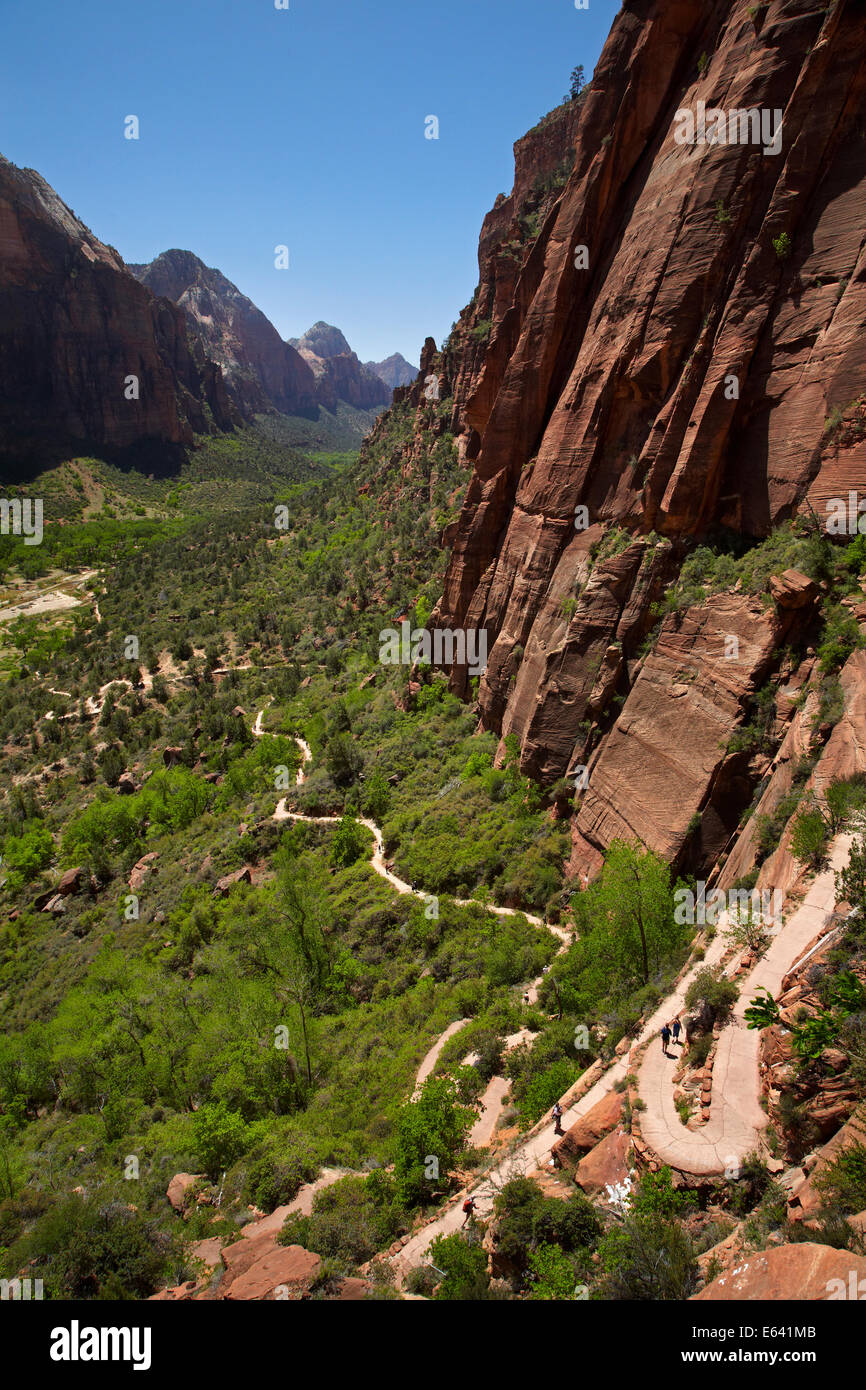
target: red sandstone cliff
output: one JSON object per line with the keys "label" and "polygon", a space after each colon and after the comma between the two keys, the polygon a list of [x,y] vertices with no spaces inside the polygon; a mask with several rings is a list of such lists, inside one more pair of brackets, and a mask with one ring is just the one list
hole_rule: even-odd
{"label": "red sandstone cliff", "polygon": [[[754,781],[753,770],[724,746],[788,641],[805,642],[814,609],[782,585],[769,609],[743,595],[724,595],[665,623],[651,657],[639,652],[654,619],[651,608],[677,573],[689,540],[721,525],[757,538],[807,504],[816,507],[866,480],[866,445],[861,436],[827,438],[826,418],[855,401],[866,385],[863,339],[866,326],[866,11],[853,0],[826,7],[803,0],[773,0],[765,6],[702,0],[629,0],[616,19],[589,89],[517,144],[515,189],[486,218],[479,251],[480,288],[439,354],[428,341],[419,384],[396,394],[418,405],[418,427],[440,429],[423,402],[424,378],[436,374],[470,478],[459,521],[444,538],[453,548],[434,625],[487,629],[491,656],[478,693],[481,725],[520,736],[523,768],[547,784],[577,765],[590,765],[590,784],[574,823],[574,872],[593,868],[613,835],[635,835],[673,859],[682,854],[699,817],[702,862],[710,864],[731,836]],[[781,147],[775,155],[759,143],[678,144],[679,112],[700,102],[726,111],[756,109],[782,113]],[[604,537],[614,525],[631,534],[631,544],[605,559]],[[739,637],[738,661],[723,661],[722,638]],[[578,507],[587,508],[590,530],[574,529]],[[467,672],[454,670],[451,683],[466,694]]]}
{"label": "red sandstone cliff", "polygon": [[[233,414],[219,368],[207,358],[199,341],[188,334],[184,313],[166,299],[156,298],[130,275],[116,251],[98,241],[35,171],[19,169],[0,156],[0,440],[6,449],[21,450],[74,440],[118,450],[152,441],[164,445],[190,445],[195,432],[231,427]],[[130,377],[138,378],[138,399],[127,382]]]}

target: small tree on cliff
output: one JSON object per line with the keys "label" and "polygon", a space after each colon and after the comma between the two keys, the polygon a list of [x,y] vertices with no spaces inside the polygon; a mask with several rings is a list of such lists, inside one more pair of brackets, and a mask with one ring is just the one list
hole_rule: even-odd
{"label": "small tree on cliff", "polygon": [[572,71],[570,82],[570,96],[572,100],[578,97],[581,93],[586,85],[584,79],[584,64],[579,64]]}

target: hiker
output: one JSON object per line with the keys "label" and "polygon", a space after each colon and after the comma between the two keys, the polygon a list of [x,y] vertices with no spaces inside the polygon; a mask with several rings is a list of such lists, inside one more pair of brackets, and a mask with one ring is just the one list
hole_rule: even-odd
{"label": "hiker", "polygon": [[681,1023],[679,1017],[674,1019],[672,1026],[672,1035],[674,1044],[679,1045],[680,1034],[681,1030]]}
{"label": "hiker", "polygon": [[462,1209],[464,1213],[464,1217],[463,1228],[474,1219],[475,1200],[472,1196],[468,1196],[464,1202]]}
{"label": "hiker", "polygon": [[668,1047],[671,1036],[671,1031],[669,1026],[666,1022],[662,1028],[661,1033],[663,1052],[664,1055],[668,1055]]}
{"label": "hiker", "polygon": [[555,1124],[555,1135],[562,1135],[564,1132],[561,1125],[562,1108],[558,1101],[553,1106],[552,1114]]}

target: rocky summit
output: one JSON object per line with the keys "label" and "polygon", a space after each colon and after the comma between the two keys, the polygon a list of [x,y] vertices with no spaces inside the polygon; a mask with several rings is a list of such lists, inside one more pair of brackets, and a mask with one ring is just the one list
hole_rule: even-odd
{"label": "rocky summit", "polygon": [[[139,258],[181,239],[218,259],[239,283],[186,249],[132,262],[98,239],[37,172],[0,162],[0,1298],[76,1305],[75,1337],[55,1310],[58,1349],[129,1347],[139,1314],[99,1314],[105,1303],[146,1303],[155,1327],[206,1328],[218,1304],[221,1336],[178,1340],[197,1375],[234,1344],[270,1353],[276,1313],[256,1309],[255,1341],[242,1338],[249,1303],[563,1303],[585,1346],[613,1365],[625,1315],[647,1373],[808,1360],[826,1379],[837,1351],[856,1366],[857,1332],[841,1304],[866,1300],[866,18],[862,0],[642,0],[526,9],[444,1],[423,43],[367,5],[364,49],[323,11],[197,16],[116,13],[133,110],[106,140],[100,100],[84,104],[67,140],[55,85],[39,86],[52,123],[51,175]],[[475,198],[496,188],[489,133],[507,147],[524,124],[530,63],[569,93],[513,144],[514,180],[482,219]],[[65,72],[93,68],[73,24],[67,53],[18,6],[21,64],[40,40]],[[143,99],[168,33],[187,68],[158,111]],[[424,67],[423,118],[400,114],[412,63]],[[466,214],[481,221],[474,294],[472,276]],[[215,93],[202,149],[199,77]],[[11,101],[9,150],[27,148]]]}

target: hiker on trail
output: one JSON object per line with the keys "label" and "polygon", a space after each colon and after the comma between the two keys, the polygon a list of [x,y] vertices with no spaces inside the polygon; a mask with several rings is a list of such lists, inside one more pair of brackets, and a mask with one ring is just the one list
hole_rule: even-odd
{"label": "hiker on trail", "polygon": [[464,1213],[463,1229],[474,1219],[475,1199],[469,1195],[464,1202],[462,1209]]}
{"label": "hiker on trail", "polygon": [[681,1023],[679,1017],[674,1019],[672,1026],[672,1033],[674,1044],[679,1044],[679,1041],[681,1029]]}
{"label": "hiker on trail", "polygon": [[555,1134],[560,1135],[564,1133],[561,1123],[562,1112],[562,1108],[559,1102],[555,1102],[552,1113],[555,1124]]}
{"label": "hiker on trail", "polygon": [[671,1031],[669,1025],[666,1023],[662,1026],[661,1035],[663,1050],[663,1055],[668,1055],[668,1047],[671,1036]]}

